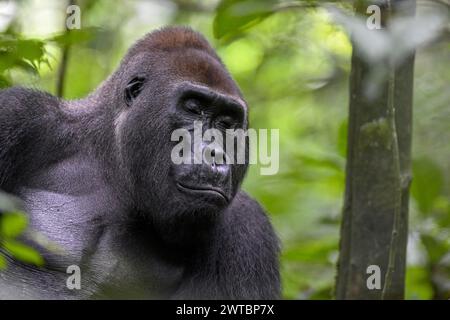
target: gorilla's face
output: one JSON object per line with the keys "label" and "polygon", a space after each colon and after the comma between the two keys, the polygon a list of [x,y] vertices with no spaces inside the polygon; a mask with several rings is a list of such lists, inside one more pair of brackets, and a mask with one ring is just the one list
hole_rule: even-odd
{"label": "gorilla's face", "polygon": [[[233,164],[226,153],[226,138],[231,135],[229,130],[246,129],[245,119],[246,119],[245,107],[239,100],[203,85],[194,84],[190,82],[184,82],[179,85],[175,97],[175,106],[171,116],[171,127],[176,128],[179,135],[174,136],[184,140],[180,145],[185,148],[172,149],[170,173],[171,183],[175,185],[181,196],[189,202],[201,200],[203,207],[215,206],[219,209],[231,201],[239,185],[233,183],[233,178],[239,182],[242,178],[237,171],[238,167],[234,166],[236,159],[236,155],[233,156]],[[240,141],[231,140],[236,144]],[[216,144],[212,143],[216,139]]]}
{"label": "gorilla's face", "polygon": [[[248,159],[248,146],[245,146],[245,162],[237,164],[237,144],[242,143],[240,139],[234,140],[234,156],[227,156],[226,139],[232,129],[247,129],[247,107],[240,95],[239,90],[220,62],[207,55],[195,51],[186,53],[171,53],[155,58],[155,53],[150,58],[143,56],[139,59],[147,59],[148,69],[131,70],[127,81],[123,83],[123,101],[126,106],[116,119],[116,137],[119,144],[122,163],[131,177],[132,193],[138,195],[136,202],[144,206],[141,210],[157,212],[166,216],[156,218],[165,220],[191,213],[211,215],[219,212],[231,202],[246,172]],[[194,140],[203,136],[210,129],[214,130],[214,139]],[[221,134],[223,142],[215,147],[210,147],[217,134]],[[181,141],[184,146],[188,143],[189,148],[182,150],[174,149]],[[174,131],[185,133],[182,137],[172,138]],[[174,155],[184,159],[183,164],[174,160]],[[193,159],[200,154],[200,160]],[[158,63],[151,63],[156,59]]]}

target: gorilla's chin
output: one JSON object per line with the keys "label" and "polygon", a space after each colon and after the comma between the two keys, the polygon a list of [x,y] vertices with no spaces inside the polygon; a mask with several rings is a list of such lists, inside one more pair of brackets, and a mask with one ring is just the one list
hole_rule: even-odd
{"label": "gorilla's chin", "polygon": [[176,247],[196,247],[204,243],[208,243],[223,212],[227,206],[225,201],[222,196],[212,191],[201,191],[187,189],[186,191],[178,191],[178,193],[172,200],[168,200],[164,214],[158,214],[151,219],[156,226],[155,230],[166,244]]}

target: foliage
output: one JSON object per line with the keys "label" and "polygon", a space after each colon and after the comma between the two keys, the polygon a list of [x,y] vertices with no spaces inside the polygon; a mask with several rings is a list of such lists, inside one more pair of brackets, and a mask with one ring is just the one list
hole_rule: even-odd
{"label": "foliage", "polygon": [[44,262],[43,259],[37,251],[22,242],[19,238],[26,231],[28,223],[26,215],[19,210],[18,200],[17,200],[0,192],[0,213],[3,212],[0,216],[0,269],[5,268],[7,264],[6,261],[6,256],[11,256],[20,261],[37,266],[43,266]]}
{"label": "foliage", "polygon": [[17,68],[32,74],[36,74],[41,63],[49,63],[45,55],[45,50],[43,41],[32,39],[22,39],[19,35],[12,33],[0,34],[0,88],[10,86],[11,82],[8,76],[8,71]]}
{"label": "foliage", "polygon": [[[257,167],[251,167],[243,188],[261,202],[270,214],[283,245],[282,266],[284,297],[292,299],[332,299],[337,256],[339,225],[343,201],[349,76],[351,48],[348,33],[360,32],[362,20],[348,18],[348,2],[339,1],[331,10],[318,1],[232,0],[218,1],[215,9],[204,1],[139,1],[125,0],[115,2],[113,11],[109,0],[82,1],[82,28],[80,32],[65,32],[60,18],[66,13],[56,5],[58,0],[38,1],[20,1],[20,12],[33,12],[33,20],[17,14],[0,35],[0,81],[4,85],[26,85],[55,93],[61,46],[71,45],[71,51],[66,74],[65,98],[80,98],[92,90],[113,71],[126,50],[135,40],[154,28],[169,24],[186,24],[204,33],[217,49],[219,54],[242,89],[250,106],[252,128],[280,128],[280,172],[274,176],[259,176]],[[365,33],[356,34],[361,48],[382,65],[385,53],[398,52],[400,61],[405,51],[396,49],[410,38],[406,51],[412,47],[420,49],[416,57],[413,138],[413,174],[407,280],[407,299],[445,298],[449,291],[450,266],[450,143],[449,119],[450,48],[443,35],[438,34],[448,20],[441,20],[446,8],[433,0],[424,5],[419,4],[417,26],[408,19],[405,23],[413,27],[403,31],[401,22],[392,32],[375,39]],[[20,230],[20,218],[11,218],[17,222],[4,228]],[[382,75],[374,74],[372,84]],[[43,7],[51,17],[43,16]]]}

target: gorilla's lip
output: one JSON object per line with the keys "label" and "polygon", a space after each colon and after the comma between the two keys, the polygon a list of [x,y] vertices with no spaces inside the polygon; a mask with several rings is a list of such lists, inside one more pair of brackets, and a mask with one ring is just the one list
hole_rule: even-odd
{"label": "gorilla's lip", "polygon": [[177,182],[177,186],[179,190],[180,189],[184,191],[192,192],[205,193],[213,193],[216,195],[220,196],[224,201],[228,203],[229,199],[225,193],[219,188],[214,187],[210,186],[195,186],[187,185],[183,183]]}

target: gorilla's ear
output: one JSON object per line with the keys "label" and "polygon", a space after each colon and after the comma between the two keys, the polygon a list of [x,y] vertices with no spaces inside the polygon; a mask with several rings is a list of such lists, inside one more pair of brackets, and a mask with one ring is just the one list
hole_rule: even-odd
{"label": "gorilla's ear", "polygon": [[145,81],[145,78],[141,76],[136,76],[128,83],[125,89],[125,101],[128,106],[130,106],[135,98],[139,95],[142,89],[143,85]]}

